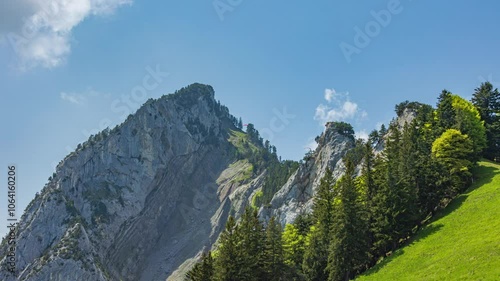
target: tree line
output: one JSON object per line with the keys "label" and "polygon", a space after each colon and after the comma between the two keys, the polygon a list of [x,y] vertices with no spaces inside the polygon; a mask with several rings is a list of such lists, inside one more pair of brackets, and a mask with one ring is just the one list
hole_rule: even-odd
{"label": "tree line", "polygon": [[[345,173],[337,180],[328,169],[316,191],[312,213],[300,215],[293,224],[289,224],[282,230],[280,224],[273,218],[266,224],[260,221],[255,210],[248,208],[237,225],[235,218],[230,217],[214,252],[204,253],[201,260],[187,275],[187,279],[195,281],[280,280],[293,280],[334,281],[349,280],[371,267],[402,245],[440,209],[469,186],[473,179],[473,167],[483,157],[493,160],[500,158],[500,93],[489,83],[483,83],[475,92],[470,102],[445,90],[439,95],[436,109],[426,104],[404,102],[395,108],[399,116],[407,108],[415,112],[415,118],[402,126],[392,121],[388,129],[372,132],[368,141],[356,141],[356,147],[344,159]],[[374,153],[374,146],[384,144],[384,150],[379,153]]]}

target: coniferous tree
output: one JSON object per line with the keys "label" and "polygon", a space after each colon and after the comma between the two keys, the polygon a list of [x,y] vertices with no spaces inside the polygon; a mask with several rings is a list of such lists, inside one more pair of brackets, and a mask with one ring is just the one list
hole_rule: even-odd
{"label": "coniferous tree", "polygon": [[316,222],[316,230],[310,233],[310,242],[305,251],[303,266],[303,271],[308,280],[321,281],[327,279],[328,275],[325,270],[327,265],[328,257],[328,246],[330,243],[330,230],[332,226],[333,214],[333,207],[335,195],[333,188],[333,174],[328,168],[325,174],[321,181],[314,199],[313,212],[313,217]]}
{"label": "coniferous tree", "polygon": [[471,100],[474,105],[478,110],[482,119],[485,123],[487,142],[487,146],[484,152],[484,157],[491,160],[500,159],[500,92],[489,82],[484,82],[476,89]]}
{"label": "coniferous tree", "polygon": [[238,227],[234,218],[235,217],[229,216],[225,229],[221,234],[219,243],[218,254],[215,264],[215,276],[217,281],[237,281],[241,280],[240,270],[243,266],[239,244],[240,244],[240,237],[238,237]]}
{"label": "coniferous tree", "polygon": [[335,210],[334,221],[332,225],[332,236],[329,251],[328,265],[326,270],[329,274],[328,281],[345,281],[349,280],[365,268],[368,260],[368,256],[369,246],[367,236],[368,229],[365,221],[362,217],[362,208],[358,199],[359,197],[354,179],[355,175],[355,170],[354,165],[348,158],[346,161],[346,171],[343,177],[336,182],[335,187],[338,191],[338,201],[335,205]]}
{"label": "coniferous tree", "polygon": [[386,126],[383,124],[382,124],[379,131],[379,137],[382,138],[386,135],[387,131]]}
{"label": "coniferous tree", "polygon": [[214,261],[212,255],[213,254],[209,251],[208,253],[203,253],[201,259],[201,261],[194,266],[186,275],[187,280],[192,281],[210,281],[214,280]]}
{"label": "coniferous tree", "polygon": [[368,138],[368,143],[372,145],[376,145],[379,141],[380,139],[379,132],[377,130],[373,130],[369,135]]}
{"label": "coniferous tree", "polygon": [[381,256],[396,248],[399,236],[398,230],[398,219],[401,209],[398,187],[398,165],[401,135],[395,124],[391,124],[385,150],[382,157],[375,160],[373,176],[376,187],[373,197],[371,205],[372,220],[370,226],[370,230],[373,236],[373,252],[375,256]]}
{"label": "coniferous tree", "polygon": [[275,219],[275,217],[271,217],[266,229],[265,234],[264,257],[263,264],[264,278],[260,280],[278,281],[282,280],[285,272],[284,255],[283,249],[282,230],[281,225]]}
{"label": "coniferous tree", "polygon": [[[364,221],[367,228],[367,241],[371,247],[374,241],[374,237],[372,232],[368,231],[371,224],[373,224],[373,206],[374,198],[377,186],[376,186],[374,177],[373,172],[375,161],[375,157],[371,143],[367,142],[364,148],[364,155],[362,165],[361,175],[359,180],[360,192],[360,216]],[[371,251],[369,251],[369,255],[370,259],[372,258]]]}
{"label": "coniferous tree", "polygon": [[237,128],[241,130],[243,128],[243,124],[241,116],[238,120],[237,127]]}
{"label": "coniferous tree", "polygon": [[399,206],[401,208],[399,216],[400,226],[399,230],[400,234],[400,238],[406,238],[411,234],[412,230],[419,220],[419,214],[417,197],[418,191],[417,179],[418,171],[415,164],[418,156],[416,146],[418,138],[418,131],[416,127],[405,124],[403,131],[398,162],[399,162],[398,188]]}
{"label": "coniferous tree", "polygon": [[438,123],[439,130],[438,135],[450,128],[455,124],[455,112],[453,108],[452,101],[452,94],[445,89],[441,93],[438,98],[438,103],[436,112]]}
{"label": "coniferous tree", "polygon": [[327,280],[328,276],[326,271],[326,267],[328,263],[328,245],[322,238],[322,236],[319,230],[320,224],[316,223],[315,225],[311,227],[311,231],[310,231],[305,239],[305,244],[306,249],[304,254],[304,258],[302,266],[302,270],[306,280],[311,281],[322,281]]}
{"label": "coniferous tree", "polygon": [[241,222],[238,229],[239,233],[240,241],[238,248],[241,254],[241,266],[239,270],[241,280],[261,280],[265,274],[263,270],[263,259],[265,235],[264,229],[262,224],[259,220],[257,210],[250,207],[247,207],[241,218]]}

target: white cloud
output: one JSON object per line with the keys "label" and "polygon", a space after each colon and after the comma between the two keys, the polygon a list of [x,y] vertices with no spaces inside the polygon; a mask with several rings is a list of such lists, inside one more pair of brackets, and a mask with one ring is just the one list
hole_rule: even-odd
{"label": "white cloud", "polygon": [[81,95],[72,93],[61,92],[60,94],[60,98],[65,101],[67,101],[74,104],[83,104],[86,98]]}
{"label": "white cloud", "polygon": [[102,99],[102,98],[106,99],[111,97],[111,94],[107,93],[103,93],[95,90],[90,87],[84,91],[79,93],[73,92],[70,93],[66,92],[61,92],[60,94],[60,98],[65,101],[75,104],[79,104],[80,105],[85,103],[93,99],[97,98]]}
{"label": "white cloud", "polygon": [[366,131],[367,130],[362,130],[355,133],[356,138],[360,138],[366,141],[367,139],[368,141],[369,135]]}
{"label": "white cloud", "polygon": [[325,100],[328,100],[326,101],[331,102],[336,94],[336,91],[333,89],[325,89]]}
{"label": "white cloud", "polygon": [[98,16],[112,14],[120,5],[131,4],[132,0],[37,0],[18,0],[16,1],[4,1],[0,10],[0,17],[2,21],[0,25],[0,34],[13,48],[17,54],[21,68],[26,69],[38,66],[53,68],[63,63],[71,50],[71,31],[86,18],[92,15]]}
{"label": "white cloud", "polygon": [[343,121],[350,120],[356,118],[366,118],[368,114],[365,110],[360,110],[358,104],[354,102],[350,101],[349,93],[345,93],[339,94],[333,89],[325,89],[324,97],[328,104],[321,104],[317,106],[315,113],[314,119],[319,121],[323,124],[330,121]]}

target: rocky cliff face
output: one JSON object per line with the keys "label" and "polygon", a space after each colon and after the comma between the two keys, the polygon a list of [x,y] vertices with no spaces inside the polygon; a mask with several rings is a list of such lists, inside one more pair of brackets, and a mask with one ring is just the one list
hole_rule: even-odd
{"label": "rocky cliff face", "polygon": [[[241,155],[239,148],[256,149],[234,125],[234,119],[226,108],[218,103],[210,86],[194,84],[171,95],[164,96],[157,100],[150,100],[122,124],[111,131],[105,131],[94,137],[58,164],[55,174],[27,208],[21,219],[17,243],[18,279],[27,281],[40,280],[184,280],[184,274],[196,261],[200,253],[214,245],[229,215],[240,215],[255,193],[263,187],[266,171],[256,172],[250,160]],[[344,172],[342,158],[354,145],[354,138],[340,133],[334,123],[328,123],[323,133],[318,139],[318,147],[274,196],[270,205],[260,210],[261,218],[265,220],[275,215],[282,224],[292,223],[301,212],[311,212],[314,194],[328,167],[337,178]],[[16,280],[3,267],[0,271],[0,280]],[[0,248],[0,262],[4,264],[7,247],[4,240]]]}
{"label": "rocky cliff face", "polygon": [[[62,161],[58,166],[54,176],[39,195],[28,206],[20,222],[17,256],[18,280],[166,280],[170,275],[172,280],[181,280],[182,272],[172,273],[180,266],[189,267],[189,261],[203,249],[212,245],[217,238],[229,215],[239,213],[247,203],[248,195],[262,184],[263,174],[248,174],[250,162],[237,156],[237,148],[229,141],[231,133],[237,131],[227,109],[215,101],[213,88],[195,83],[175,94],[149,101],[117,128],[101,133]],[[3,267],[0,280],[15,280]],[[5,262],[6,246],[4,242],[0,248],[1,263]]]}
{"label": "rocky cliff face", "polygon": [[320,181],[324,176],[327,169],[331,170],[335,178],[339,178],[343,173],[345,168],[343,164],[342,159],[349,150],[354,147],[355,142],[353,138],[339,133],[334,123],[327,123],[325,130],[321,136],[317,140],[318,146],[312,154],[299,168],[290,178],[286,184],[275,194],[271,202],[270,206],[261,208],[260,215],[263,219],[268,219],[272,216],[278,218],[282,225],[293,222],[300,213],[311,213],[313,204],[313,198]]}

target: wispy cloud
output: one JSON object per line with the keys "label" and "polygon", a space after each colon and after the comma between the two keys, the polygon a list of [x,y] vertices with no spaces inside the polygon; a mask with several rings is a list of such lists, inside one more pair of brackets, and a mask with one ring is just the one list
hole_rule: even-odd
{"label": "wispy cloud", "polygon": [[357,103],[351,101],[350,97],[348,92],[343,93],[339,93],[334,90],[336,89],[325,89],[324,94],[324,98],[327,103],[318,105],[315,112],[314,119],[318,121],[322,124],[331,121],[347,121],[355,119],[362,119],[367,117],[367,112],[360,109]]}
{"label": "wispy cloud", "polygon": [[112,14],[120,6],[132,3],[132,0],[74,0],[70,1],[64,0],[19,0],[15,1],[4,1],[0,10],[0,34],[13,48],[17,54],[21,69],[27,69],[38,66],[53,68],[63,63],[71,51],[71,39],[72,30],[86,18],[92,15],[100,16]]}
{"label": "wispy cloud", "polygon": [[85,99],[85,97],[81,95],[73,93],[60,92],[60,98],[65,101],[69,102],[73,104],[77,104],[79,105],[84,103]]}
{"label": "wispy cloud", "polygon": [[79,93],[75,92],[62,92],[60,93],[60,97],[61,99],[70,103],[75,104],[81,105],[85,103],[89,100],[97,98],[108,98],[111,96],[109,93],[105,93],[97,91],[89,87],[88,89],[84,91]]}

